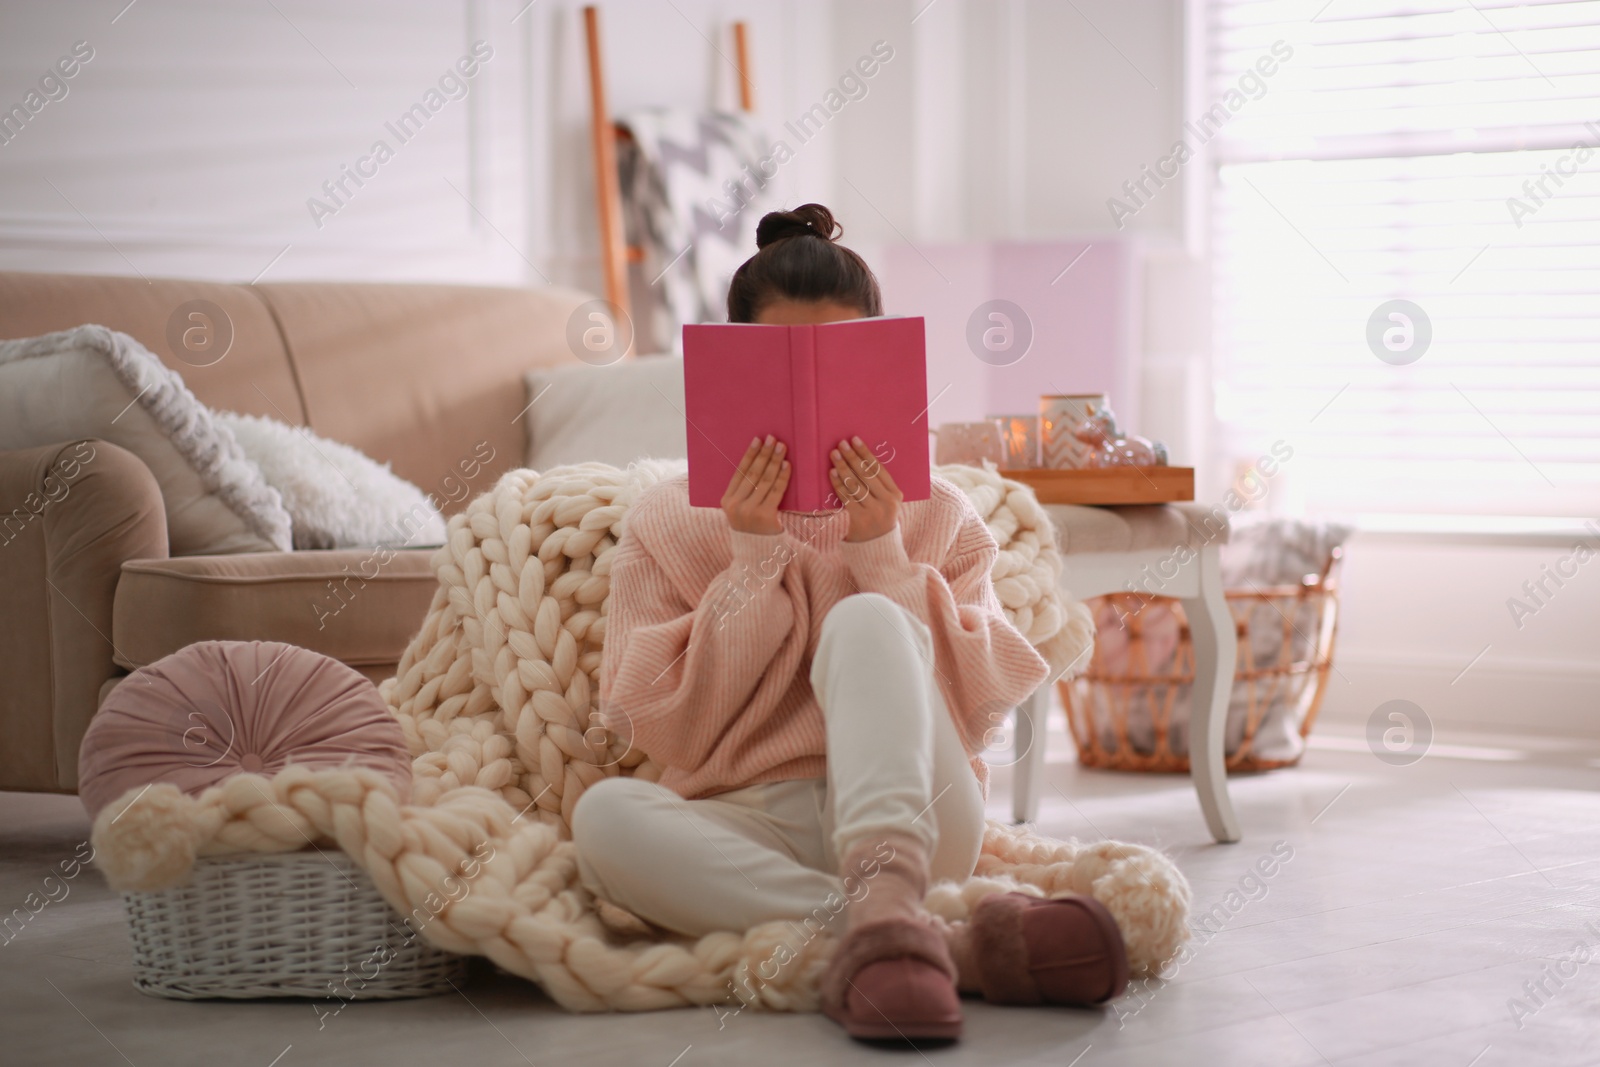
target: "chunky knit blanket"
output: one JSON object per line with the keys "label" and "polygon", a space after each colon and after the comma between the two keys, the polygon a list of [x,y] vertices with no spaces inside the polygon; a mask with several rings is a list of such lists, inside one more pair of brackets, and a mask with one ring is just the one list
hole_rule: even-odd
{"label": "chunky knit blanket", "polygon": [[[447,951],[482,955],[537,984],[570,1010],[641,1010],[721,1002],[781,1010],[816,1010],[818,979],[833,949],[833,939],[785,921],[688,940],[606,918],[579,882],[568,826],[582,790],[609,775],[656,776],[656,766],[598,725],[596,703],[611,559],[630,504],[644,488],[682,468],[646,462],[624,471],[598,464],[511,472],[449,523],[449,541],[432,560],[440,584],[422,628],[405,653],[396,676],[380,686],[414,753],[414,795],[404,804],[386,779],[371,771],[288,769],[271,778],[240,774],[194,798],[165,783],[130,792],[101,811],[92,834],[98,863],[117,889],[158,889],[183,882],[198,854],[287,851],[331,841],[367,871],[384,897],[432,943]],[[929,910],[954,921],[989,892],[1088,893],[1106,903],[1122,929],[1136,973],[1152,973],[1176,954],[1186,936],[1189,885],[1167,857],[1147,847],[1105,840],[1087,843],[1052,841],[1025,829],[990,823],[974,878],[930,891]],[[1057,593],[1060,564],[1048,518],[1026,487],[981,470],[946,467],[938,471],[966,491],[1002,546],[993,579],[1011,619],[1060,672],[1077,660],[1093,638],[1089,614]]]}

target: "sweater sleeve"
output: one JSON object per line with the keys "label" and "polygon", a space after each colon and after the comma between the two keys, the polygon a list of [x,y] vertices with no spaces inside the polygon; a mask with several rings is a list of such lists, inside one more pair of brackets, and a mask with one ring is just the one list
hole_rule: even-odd
{"label": "sweater sleeve", "polygon": [[610,607],[603,655],[600,694],[601,721],[661,764],[679,768],[699,766],[762,688],[786,689],[793,679],[776,677],[768,668],[794,628],[794,608],[784,584],[785,569],[796,553],[790,534],[760,535],[734,532],[730,566],[712,578],[697,603],[690,603],[638,538],[620,545],[611,578]]}
{"label": "sweater sleeve", "polygon": [[967,509],[954,539],[939,566],[912,561],[906,554],[899,527],[869,542],[844,542],[840,548],[859,590],[882,594],[912,612],[930,628],[935,647],[935,674],[968,754],[974,756],[990,745],[993,731],[1005,723],[1008,712],[1042,684],[1049,672],[1048,664],[1007,620],[990,577],[999,549],[977,513]]}

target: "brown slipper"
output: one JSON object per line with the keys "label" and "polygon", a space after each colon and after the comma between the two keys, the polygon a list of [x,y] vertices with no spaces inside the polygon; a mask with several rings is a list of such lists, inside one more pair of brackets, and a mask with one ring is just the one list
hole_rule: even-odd
{"label": "brown slipper", "polygon": [[1106,906],[1089,896],[1075,895],[1049,899],[1011,893],[985,897],[971,915],[971,937],[983,995],[990,1003],[1024,1005],[1052,1004],[1082,1006],[1101,1004],[1122,994],[1129,980],[1129,962],[1121,933]]}
{"label": "brown slipper", "polygon": [[823,1012],[840,1024],[851,1037],[864,1040],[949,1041],[961,1037],[962,1013],[956,986],[956,969],[942,936],[927,923],[894,917],[869,923],[850,931],[840,943],[821,982]]}

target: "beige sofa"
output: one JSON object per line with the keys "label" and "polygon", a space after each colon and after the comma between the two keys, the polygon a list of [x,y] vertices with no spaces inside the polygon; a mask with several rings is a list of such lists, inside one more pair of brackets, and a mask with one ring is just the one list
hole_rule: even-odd
{"label": "beige sofa", "polygon": [[[20,338],[94,322],[132,335],[178,372],[201,401],[215,408],[279,418],[358,448],[438,498],[448,514],[523,461],[524,373],[536,367],[577,362],[566,343],[566,320],[587,295],[571,291],[438,286],[317,283],[241,285],[136,278],[0,273],[0,338]],[[0,789],[75,792],[79,743],[104,694],[129,670],[203,639],[277,639],[333,655],[376,680],[390,675],[435,589],[426,550],[400,551],[379,565],[370,549],[169,558],[165,514],[154,477],[134,455],[101,440],[64,497],[35,513],[24,504],[60,460],[85,453],[75,440],[0,454],[0,523],[10,519],[0,554]],[[201,368],[175,358],[167,345],[168,322],[180,304],[209,300],[231,320],[235,338],[224,359]]]}

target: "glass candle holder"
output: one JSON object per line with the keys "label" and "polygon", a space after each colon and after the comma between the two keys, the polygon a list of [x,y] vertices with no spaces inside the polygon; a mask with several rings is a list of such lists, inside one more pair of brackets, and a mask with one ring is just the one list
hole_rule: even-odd
{"label": "glass candle holder", "polygon": [[1002,447],[1002,457],[999,464],[1003,469],[1031,469],[1040,467],[1040,420],[1038,415],[1005,415],[991,417],[1000,435]]}
{"label": "glass candle holder", "polygon": [[964,422],[944,423],[937,428],[935,444],[935,462],[939,464],[959,464],[982,467],[986,461],[999,467],[1004,453],[999,429],[993,420],[978,422]]}

